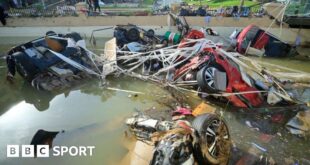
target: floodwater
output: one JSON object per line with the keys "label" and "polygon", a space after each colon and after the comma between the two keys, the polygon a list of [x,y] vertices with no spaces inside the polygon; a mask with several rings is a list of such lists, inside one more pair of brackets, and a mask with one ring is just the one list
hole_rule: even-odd
{"label": "floodwater", "polygon": [[[9,84],[5,79],[6,71],[5,64],[5,60],[1,59],[0,62],[0,164],[16,165],[67,164],[108,164],[115,160],[120,160],[127,151],[121,147],[121,141],[123,140],[125,127],[123,123],[125,118],[129,116],[134,112],[152,108],[161,111],[169,108],[161,104],[161,100],[167,100],[171,99],[169,93],[155,84],[124,77],[110,77],[107,79],[109,87],[142,92],[136,96],[124,92],[111,90],[101,87],[100,82],[95,80],[88,82],[62,93],[49,93],[35,90],[18,76],[14,84]],[[291,161],[298,161],[306,159],[310,160],[310,144],[308,139],[297,137],[289,134],[281,124],[272,124],[268,122],[268,116],[261,116],[257,118],[258,114],[244,114],[230,111],[226,109],[218,108],[218,112],[222,113],[229,126],[234,145],[234,151],[231,157],[242,157],[254,143],[267,150],[263,155],[267,155],[272,158],[280,164]],[[58,131],[65,130],[68,134],[61,144],[69,146],[75,145],[86,146],[95,146],[92,157],[74,157],[66,156],[62,157],[40,158],[6,158],[6,145],[22,145],[29,144],[33,136],[39,128],[49,131]],[[301,70],[306,72],[310,72],[310,61],[267,59],[256,59],[279,64]],[[6,51],[14,44],[29,40],[28,39],[10,39],[5,41],[1,38],[0,54]],[[198,98],[190,95],[188,102],[193,108],[202,101]],[[261,125],[260,130],[249,128],[245,123],[255,120],[252,124]],[[97,42],[97,48],[100,49],[104,42],[103,38]]]}

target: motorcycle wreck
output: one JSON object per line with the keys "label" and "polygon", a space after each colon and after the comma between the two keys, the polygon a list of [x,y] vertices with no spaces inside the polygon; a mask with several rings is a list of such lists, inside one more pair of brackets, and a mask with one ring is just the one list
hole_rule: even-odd
{"label": "motorcycle wreck", "polygon": [[[132,152],[133,156],[131,161],[139,162],[139,158],[143,159],[141,163],[147,164],[148,161],[150,165],[163,164],[185,164],[189,165],[200,164],[227,164],[229,159],[231,147],[231,142],[228,128],[224,120],[219,116],[215,114],[205,114],[198,116],[190,122],[186,120],[168,121],[157,120],[145,115],[138,114],[126,120],[126,124],[129,128],[130,131],[137,140],[136,145]],[[142,146],[146,149],[141,152],[141,147]]]}

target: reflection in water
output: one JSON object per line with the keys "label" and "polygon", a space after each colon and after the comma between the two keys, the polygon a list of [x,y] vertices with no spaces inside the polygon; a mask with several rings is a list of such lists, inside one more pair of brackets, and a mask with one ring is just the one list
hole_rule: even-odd
{"label": "reflection in water", "polygon": [[[50,149],[53,147],[58,146],[81,146],[85,147],[90,146],[90,147],[95,146],[94,148],[96,148],[96,143],[95,141],[91,141],[92,138],[102,137],[103,138],[102,136],[107,135],[104,137],[108,137],[111,132],[109,131],[115,131],[115,129],[120,128],[122,124],[123,120],[115,120],[115,121],[99,123],[95,123],[83,126],[78,128],[65,130],[52,131],[48,131],[40,129],[34,134],[30,143],[30,144],[35,145],[35,149],[37,144],[38,145],[43,145],[41,144],[49,145]],[[121,137],[114,137],[114,143],[120,143],[120,141]],[[113,124],[114,128],[112,129],[110,128]],[[119,149],[119,145],[117,145],[116,149]],[[91,152],[94,154],[94,151]]]}
{"label": "reflection in water", "polygon": [[[115,93],[117,92],[110,90],[106,90],[102,87],[101,86],[101,82],[97,81],[93,81],[91,84],[93,85],[85,85],[80,88],[80,91],[83,93],[85,93],[97,96],[101,96],[101,101],[104,102],[106,101],[111,97],[117,94]],[[121,87],[126,88],[128,87],[125,82],[125,84]]]}
{"label": "reflection in water", "polygon": [[[19,101],[15,100],[16,105],[0,116],[0,133],[2,137],[0,140],[0,164],[27,164],[31,165],[38,164],[78,164],[82,162],[82,164],[92,164],[106,161],[106,157],[102,157],[102,155],[109,155],[108,157],[117,156],[121,152],[122,148],[118,139],[122,137],[123,122],[125,117],[137,109],[143,110],[153,107],[160,109],[164,107],[153,100],[153,94],[160,95],[164,95],[168,96],[168,94],[157,86],[140,81],[136,81],[132,84],[133,79],[124,78],[120,78],[108,80],[111,87],[131,90],[135,90],[139,89],[145,95],[139,95],[133,99],[128,97],[129,93],[108,90],[99,87],[99,81],[88,82],[70,91],[56,94],[39,91],[35,91],[28,84],[18,90],[20,99],[26,101]],[[92,145],[96,146],[94,157],[80,159],[68,157],[62,158],[58,160],[53,160],[47,159],[43,161],[29,159],[25,161],[17,159],[11,160],[5,158],[2,152],[6,151],[5,148],[7,144],[30,144],[33,135],[40,129],[51,131],[58,131],[65,130],[67,133],[80,131],[79,136],[70,134],[66,134],[69,140],[63,141],[63,145]],[[98,129],[85,129],[91,127],[88,125],[101,125],[95,127]]]}
{"label": "reflection in water", "polygon": [[46,91],[42,91],[36,90],[37,89],[31,87],[31,86],[28,82],[24,82],[24,83],[21,89],[20,93],[25,102],[31,104],[35,106],[37,110],[42,111],[43,111],[49,108],[49,104],[50,102],[56,95],[51,93],[51,92]]}

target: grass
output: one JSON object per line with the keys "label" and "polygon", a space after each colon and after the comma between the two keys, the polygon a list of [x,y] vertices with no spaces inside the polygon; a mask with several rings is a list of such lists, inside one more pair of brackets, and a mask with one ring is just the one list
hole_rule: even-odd
{"label": "grass", "polygon": [[110,9],[115,8],[135,8],[139,9],[143,8],[147,9],[151,9],[153,4],[154,0],[143,0],[143,3],[138,6],[140,7],[132,7],[124,6],[116,4],[116,6],[112,5],[106,5],[103,7],[100,8],[108,8],[106,9],[112,8]]}
{"label": "grass", "polygon": [[[215,8],[231,6],[239,6],[240,4],[240,0],[201,0],[201,4],[203,5],[207,5],[211,8]],[[191,5],[200,5],[200,1],[198,0],[186,0],[184,1]],[[249,6],[257,4],[257,2],[249,1],[250,0],[245,0],[244,5],[245,6]]]}
{"label": "grass", "polygon": [[143,5],[153,5],[154,0],[144,0]]}

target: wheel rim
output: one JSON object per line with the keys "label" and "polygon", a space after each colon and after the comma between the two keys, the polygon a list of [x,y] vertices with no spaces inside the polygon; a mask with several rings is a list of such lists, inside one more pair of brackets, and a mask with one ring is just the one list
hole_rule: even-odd
{"label": "wheel rim", "polygon": [[[221,155],[222,152],[227,152],[225,151],[221,151],[223,150],[223,146],[226,145],[227,142],[229,142],[230,138],[229,136],[228,129],[224,122],[220,120],[216,119],[214,119],[208,126],[205,133],[206,143],[207,141],[208,151],[209,153],[212,157],[217,158]],[[226,150],[225,148],[224,146],[224,150]]]}
{"label": "wheel rim", "polygon": [[204,76],[206,84],[210,87],[210,88],[215,89],[214,76],[215,78],[215,71],[216,71],[218,70],[214,67],[210,67],[206,68],[205,74]]}

